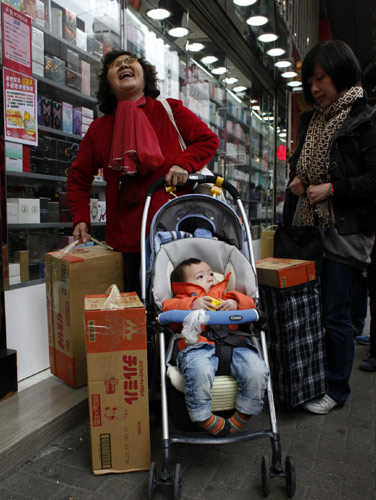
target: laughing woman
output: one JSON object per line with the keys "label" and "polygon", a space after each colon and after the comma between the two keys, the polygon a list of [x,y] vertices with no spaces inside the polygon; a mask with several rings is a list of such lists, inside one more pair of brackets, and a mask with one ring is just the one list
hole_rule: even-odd
{"label": "laughing woman", "polygon": [[351,316],[352,293],[364,270],[368,266],[375,236],[376,214],[375,194],[376,190],[376,109],[368,106],[366,94],[360,83],[361,73],[358,61],[349,47],[341,41],[326,41],[315,46],[306,56],[302,65],[302,79],[305,98],[314,108],[302,114],[299,135],[299,144],[290,161],[291,170],[289,187],[293,197],[300,200],[294,214],[290,213],[290,222],[307,226],[319,226],[324,233],[325,256],[322,274],[322,296],[327,362],[327,391],[324,396],[304,404],[308,411],[319,414],[326,414],[336,406],[344,404],[350,393],[349,381],[354,357],[354,343]]}
{"label": "laughing woman", "polygon": [[[138,59],[127,51],[115,50],[105,54],[99,80],[97,98],[99,109],[105,114],[92,123],[82,141],[76,158],[71,168],[67,183],[67,193],[73,218],[74,238],[85,243],[89,240],[90,215],[89,210],[90,194],[93,178],[102,167],[106,184],[106,241],[113,248],[124,253],[125,281],[125,291],[139,291],[140,232],[143,207],[147,189],[157,178],[165,176],[166,185],[185,184],[188,174],[202,168],[213,156],[219,145],[218,137],[193,113],[182,105],[181,101],[169,99],[177,126],[187,146],[184,151],[180,148],[177,132],[163,106],[156,98],[159,94],[155,68],[142,58]],[[170,198],[162,188],[153,197],[149,212],[148,231],[153,214]],[[187,193],[187,188],[182,188],[179,194]]]}

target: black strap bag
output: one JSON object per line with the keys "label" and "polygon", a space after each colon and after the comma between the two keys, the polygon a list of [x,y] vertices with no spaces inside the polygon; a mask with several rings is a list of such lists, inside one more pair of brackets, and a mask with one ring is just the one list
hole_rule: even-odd
{"label": "black strap bag", "polygon": [[317,275],[320,275],[322,270],[324,254],[324,238],[322,230],[318,227],[314,226],[279,226],[275,232],[274,241],[274,248],[273,257],[315,261]]}

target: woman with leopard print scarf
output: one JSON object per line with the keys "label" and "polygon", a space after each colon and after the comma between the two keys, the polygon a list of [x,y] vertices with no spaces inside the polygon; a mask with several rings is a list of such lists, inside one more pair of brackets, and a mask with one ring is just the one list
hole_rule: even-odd
{"label": "woman with leopard print scarf", "polygon": [[354,342],[351,315],[352,293],[369,263],[375,237],[376,215],[376,110],[368,105],[366,94],[360,83],[361,73],[358,61],[350,48],[342,41],[326,41],[315,46],[306,56],[302,65],[302,79],[305,98],[314,107],[301,115],[298,147],[290,160],[290,192],[299,198],[293,223],[308,226],[319,226],[324,234],[325,257],[321,280],[327,363],[327,393],[321,397],[305,403],[304,408],[313,413],[324,414],[345,403],[350,393],[349,381],[354,357]]}

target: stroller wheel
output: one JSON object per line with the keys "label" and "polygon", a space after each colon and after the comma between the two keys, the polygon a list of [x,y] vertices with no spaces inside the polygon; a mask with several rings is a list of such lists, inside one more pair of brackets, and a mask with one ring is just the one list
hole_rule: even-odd
{"label": "stroller wheel", "polygon": [[156,463],[152,462],[150,466],[148,480],[148,500],[153,500],[154,496],[155,489],[157,484],[157,474]]}
{"label": "stroller wheel", "polygon": [[174,480],[174,497],[173,495],[174,500],[180,500],[181,496],[182,481],[181,464],[177,463],[175,467]]}
{"label": "stroller wheel", "polygon": [[263,496],[268,497],[270,493],[270,485],[271,481],[270,464],[269,459],[265,454],[262,458],[261,471]]}
{"label": "stroller wheel", "polygon": [[292,458],[289,456],[287,456],[285,462],[286,484],[286,488],[288,497],[291,498],[294,496],[296,488],[296,478],[295,467]]}

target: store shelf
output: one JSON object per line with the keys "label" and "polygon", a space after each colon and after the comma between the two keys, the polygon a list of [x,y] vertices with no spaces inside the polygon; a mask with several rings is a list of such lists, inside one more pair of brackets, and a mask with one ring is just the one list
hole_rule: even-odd
{"label": "store shelf", "polygon": [[[18,230],[39,229],[44,229],[67,228],[72,228],[72,222],[47,222],[45,223],[23,224],[8,224],[7,226],[9,230]],[[92,222],[90,225],[94,227],[98,227],[103,226],[103,227],[107,224],[104,222]]]}
{"label": "store shelf", "polygon": [[66,138],[74,139],[75,140],[80,141],[84,138],[83,137],[79,135],[70,133],[60,130],[49,127],[38,125],[38,130],[45,133],[55,135]]}
{"label": "store shelf", "polygon": [[33,78],[38,79],[38,94],[41,87],[43,91],[43,96],[51,99],[56,100],[56,95],[64,95],[69,96],[69,102],[75,106],[90,105],[95,105],[97,101],[95,98],[81,93],[81,92],[70,87],[65,86],[58,83],[53,80],[33,74]]}
{"label": "store shelf", "polygon": [[[24,172],[6,171],[6,177],[19,177],[27,179],[31,179],[47,181],[60,182],[66,182],[67,178],[68,177],[62,176],[48,175],[29,172]],[[107,182],[103,181],[96,181],[94,180],[92,184],[93,187],[105,187]]]}
{"label": "store shelf", "polygon": [[43,32],[57,43],[62,45],[78,53],[83,58],[88,62],[101,64],[101,59],[81,49],[64,38],[60,37],[56,35],[48,29],[32,21],[32,26]]}

